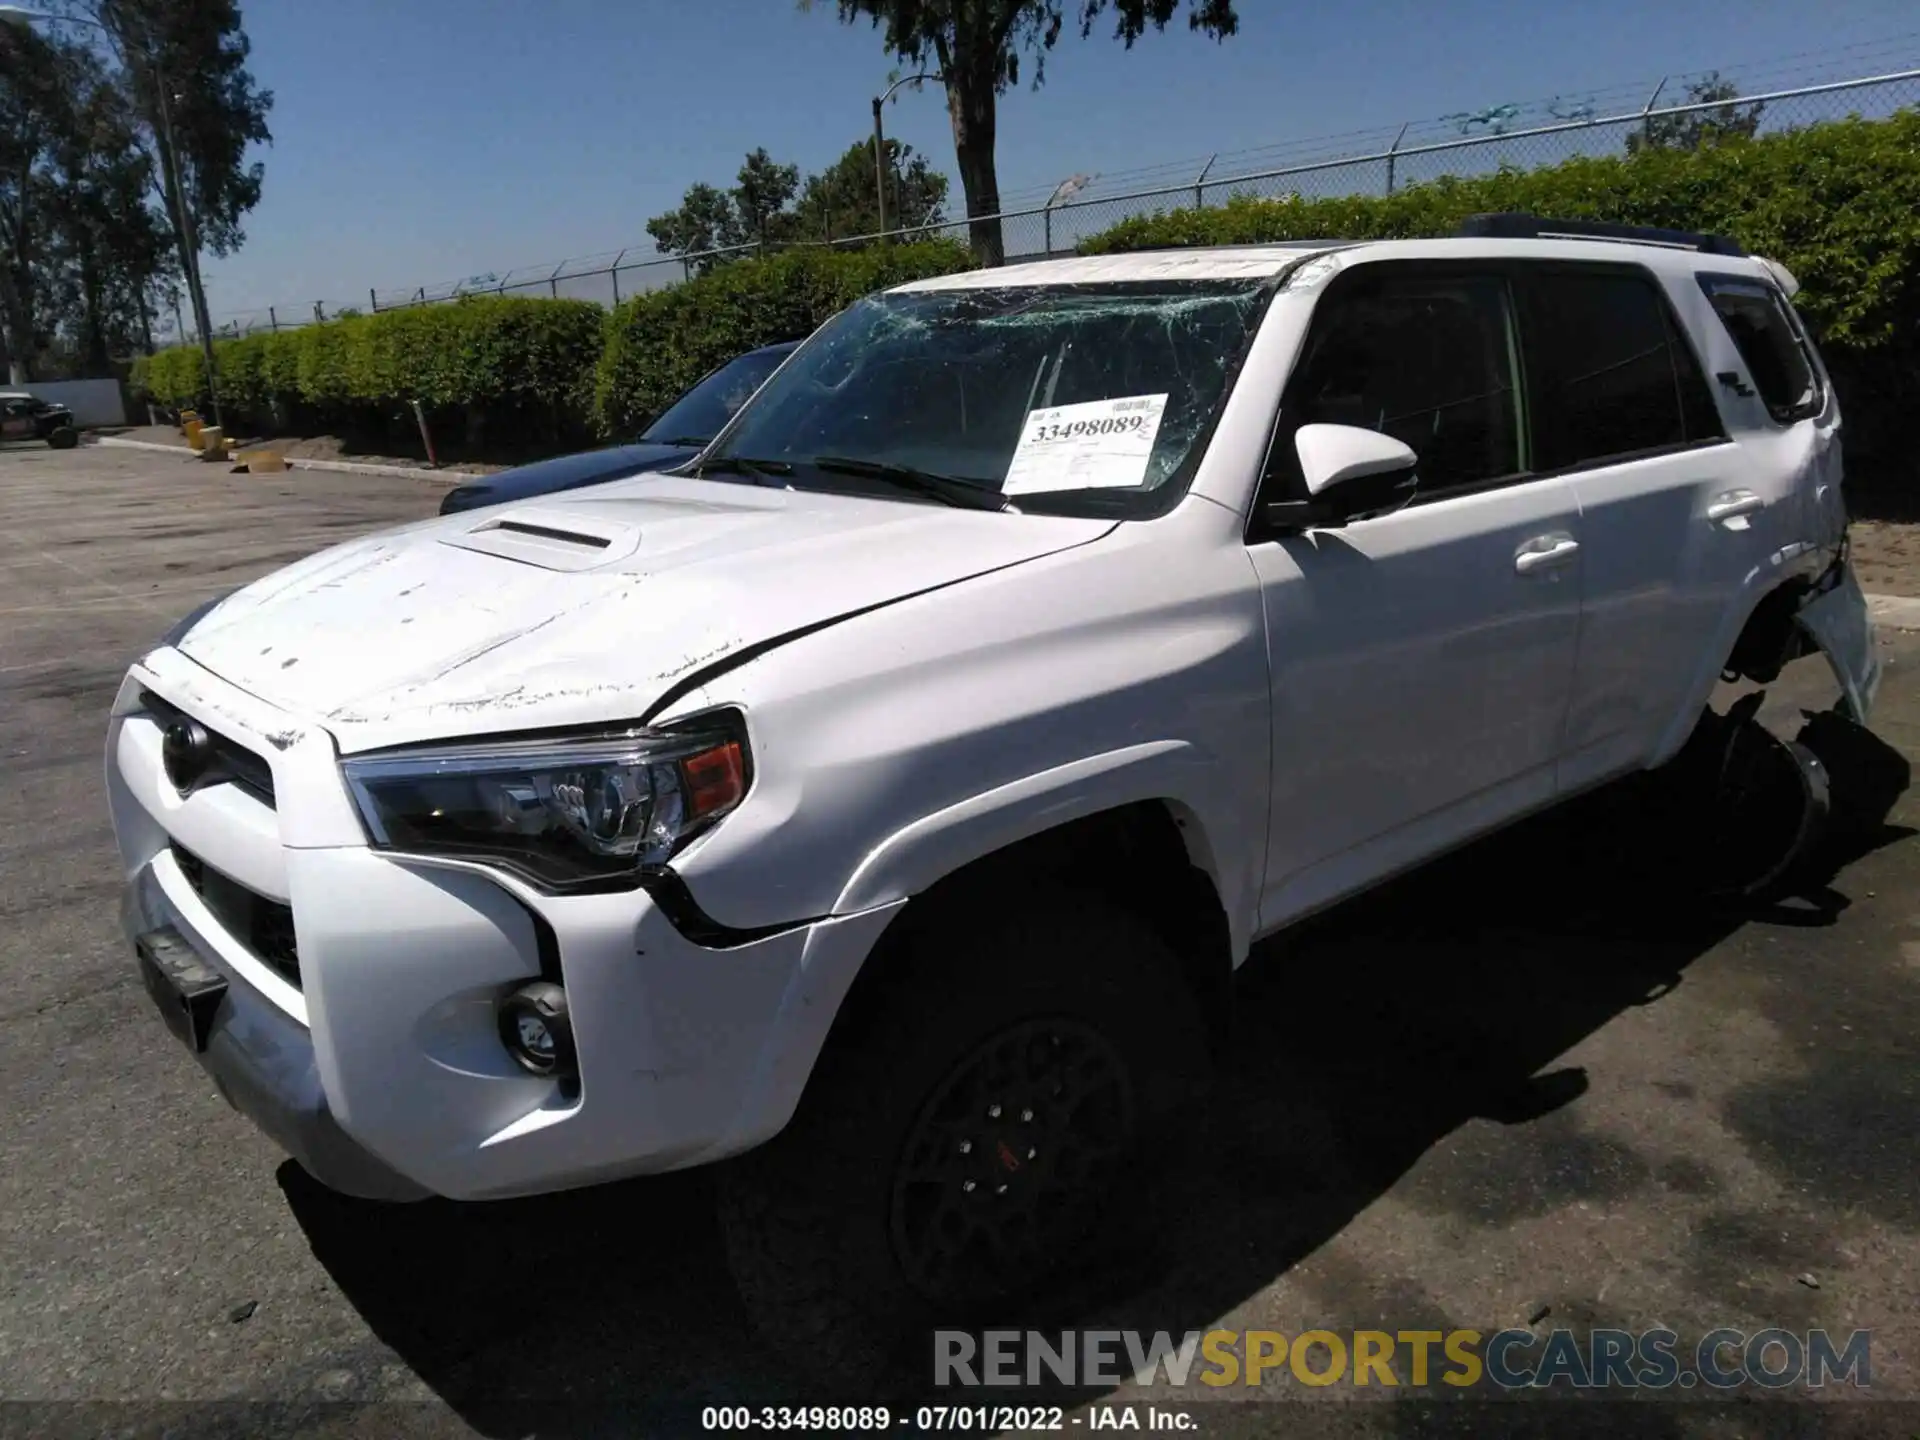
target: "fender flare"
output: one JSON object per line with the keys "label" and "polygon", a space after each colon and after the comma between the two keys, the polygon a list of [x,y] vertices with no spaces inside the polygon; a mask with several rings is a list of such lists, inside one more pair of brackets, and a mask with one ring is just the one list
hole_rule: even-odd
{"label": "fender flare", "polygon": [[1161,739],[1083,757],[983,791],[908,823],[874,847],[851,873],[838,898],[833,913],[846,915],[906,900],[963,867],[1020,841],[1080,819],[1142,801],[1168,804],[1186,842],[1190,861],[1212,879],[1227,918],[1234,963],[1244,956],[1250,943],[1251,917],[1247,890],[1255,878],[1224,873],[1208,828],[1210,778],[1217,778],[1220,768],[1187,740]]}

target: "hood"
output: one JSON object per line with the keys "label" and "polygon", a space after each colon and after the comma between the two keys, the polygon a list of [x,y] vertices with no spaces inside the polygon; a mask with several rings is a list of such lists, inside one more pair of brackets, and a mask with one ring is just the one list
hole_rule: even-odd
{"label": "hood", "polygon": [[449,516],[337,546],[255,582],[215,606],[175,643],[194,662],[258,698],[331,731],[344,753],[452,736],[639,719],[676,685],[728,656],[869,608],[1094,540],[1114,528],[1114,521],[957,510],[918,503],[662,476],[612,482],[581,495]]}
{"label": "hood", "polygon": [[443,498],[439,513],[446,514],[514,501],[623,478],[684,463],[698,454],[698,448],[654,443],[634,443],[595,450],[516,467],[460,485]]}

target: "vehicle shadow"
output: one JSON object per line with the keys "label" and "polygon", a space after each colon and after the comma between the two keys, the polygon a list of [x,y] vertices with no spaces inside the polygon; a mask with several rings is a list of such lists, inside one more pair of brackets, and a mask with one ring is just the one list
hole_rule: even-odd
{"label": "vehicle shadow", "polygon": [[[1443,1139],[1474,1118],[1540,1129],[1541,1159],[1525,1173],[1458,1174],[1458,1205],[1513,1218],[1609,1191],[1631,1162],[1553,1116],[1587,1090],[1585,1073],[1555,1061],[1620,1013],[1655,1003],[1685,981],[1688,966],[1755,913],[1693,899],[1684,842],[1645,781],[1620,784],[1465,850],[1262,946],[1237,983],[1236,1032],[1194,1132],[1178,1199],[1189,1220],[1169,1228],[1163,1249],[1061,1294],[1023,1322],[1054,1329],[1096,1313],[1102,1328],[1203,1331],[1323,1246]],[[880,1402],[879,1395],[836,1396],[780,1367],[754,1333],[727,1277],[707,1176],[693,1172],[527,1201],[382,1207],[333,1196],[287,1164],[281,1184],[315,1254],[378,1338],[470,1425],[491,1436],[690,1432],[703,1404]],[[1907,765],[1889,748],[1858,732],[1826,737],[1829,769],[1845,777],[1850,806],[1801,887],[1761,919],[1831,925],[1846,906],[1836,882],[1845,864],[1912,833],[1885,820],[1907,780]],[[1392,1296],[1392,1327],[1455,1324],[1418,1295]],[[1424,1409],[1377,1406],[1379,1421],[1398,1433],[1426,1433]],[[1094,1395],[1063,1390],[1046,1399],[1065,1404]]]}

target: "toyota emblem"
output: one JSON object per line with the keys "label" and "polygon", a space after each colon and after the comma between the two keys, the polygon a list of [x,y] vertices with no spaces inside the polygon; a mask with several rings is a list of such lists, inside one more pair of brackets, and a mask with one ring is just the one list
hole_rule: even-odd
{"label": "toyota emblem", "polygon": [[188,795],[209,771],[214,757],[213,737],[204,727],[193,721],[182,719],[168,724],[163,734],[162,745],[163,768],[168,779],[182,796]]}

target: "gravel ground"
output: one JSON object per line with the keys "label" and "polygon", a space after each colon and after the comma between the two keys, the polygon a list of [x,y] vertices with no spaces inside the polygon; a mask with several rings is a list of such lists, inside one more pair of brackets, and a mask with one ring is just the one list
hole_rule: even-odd
{"label": "gravel ground", "polygon": [[1854,522],[1851,529],[1854,563],[1864,589],[1870,592],[1920,599],[1920,524],[1865,520]]}
{"label": "gravel ground", "polygon": [[[1081,1310],[1082,1323],[1153,1330],[1667,1326],[1695,1338],[1716,1326],[1873,1329],[1873,1388],[1776,1403],[1524,1405],[1467,1403],[1444,1388],[1307,1390],[1291,1381],[1179,1399],[1200,1434],[1909,1434],[1920,1428],[1920,1057],[1920,801],[1850,834],[1804,898],[1766,911],[1731,913],[1664,899],[1635,799],[1615,792],[1483,844],[1261,950],[1239,984],[1239,1031],[1182,1182],[1184,1220]],[[103,716],[127,661],[197,600],[348,534],[430,513],[441,489],[425,482],[307,473],[251,478],[139,451],[0,451],[0,791],[15,822],[0,839],[0,1398],[0,1434],[691,1434],[702,1402],[874,1400],[821,1394],[774,1374],[726,1280],[704,1177],[696,1173],[538,1201],[384,1209],[322,1194],[222,1102],[151,1012],[116,927],[117,878],[100,779]],[[1920,747],[1920,636],[1886,635],[1889,672],[1875,726],[1890,791]],[[1832,697],[1817,661],[1774,689],[1776,719]],[[1090,1430],[1109,1397],[1073,1396],[1064,1428]]]}

